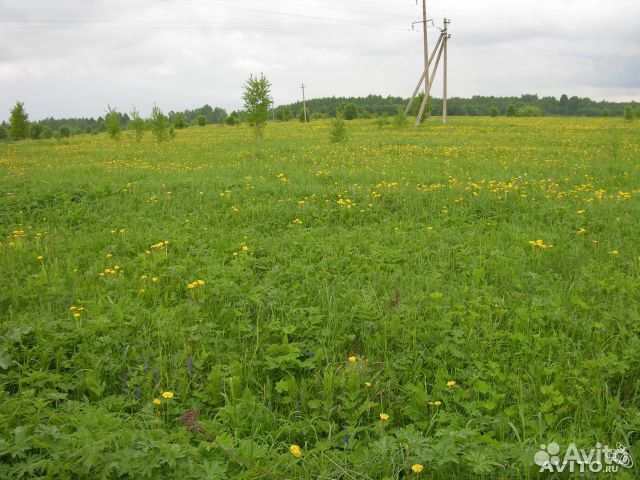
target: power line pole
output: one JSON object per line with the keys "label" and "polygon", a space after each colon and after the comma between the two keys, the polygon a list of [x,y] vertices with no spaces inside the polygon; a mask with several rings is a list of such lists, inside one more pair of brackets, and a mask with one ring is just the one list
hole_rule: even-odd
{"label": "power line pole", "polygon": [[304,123],[307,123],[306,103],[305,94],[305,88],[304,84],[302,84],[301,89],[302,89],[303,103],[303,109],[304,119]]}
{"label": "power line pole", "polygon": [[443,91],[443,123],[446,124],[448,115],[447,108],[447,93],[448,84],[447,86],[448,76],[448,53],[447,48],[449,36],[448,31],[448,26],[451,22],[446,18],[444,20],[444,28],[443,32],[444,44],[444,63],[443,68],[444,72]]}
{"label": "power line pole", "polygon": [[[426,75],[427,80],[429,77],[429,73],[428,42],[427,15],[426,0],[423,0],[423,30],[424,52],[424,64]],[[425,95],[428,95],[428,86],[425,82],[424,88],[425,86]]]}

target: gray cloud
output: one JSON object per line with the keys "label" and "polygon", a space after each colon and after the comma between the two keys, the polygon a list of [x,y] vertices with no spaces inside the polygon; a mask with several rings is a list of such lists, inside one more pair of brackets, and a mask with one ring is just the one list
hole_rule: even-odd
{"label": "gray cloud", "polygon": [[[309,96],[385,94],[408,96],[420,75],[422,43],[418,25],[413,32],[410,23],[420,19],[421,12],[412,0],[142,0],[135,2],[120,0],[14,0],[0,3],[0,119],[6,119],[11,105],[18,99],[25,101],[31,117],[100,115],[108,103],[126,111],[133,105],[147,113],[155,102],[166,110],[190,108],[207,103],[233,109],[240,107],[241,85],[249,74],[262,71],[271,79],[276,104],[299,100],[301,82],[306,82]],[[640,36],[637,32],[640,4],[637,0],[488,0],[480,3],[474,0],[429,0],[430,15],[438,25],[444,16],[452,18],[450,52],[450,94],[456,96],[485,95],[517,95],[527,92],[558,96],[563,93],[619,100],[640,99]],[[437,31],[433,29],[430,42],[435,43]],[[438,95],[442,86],[438,82],[433,88]]]}

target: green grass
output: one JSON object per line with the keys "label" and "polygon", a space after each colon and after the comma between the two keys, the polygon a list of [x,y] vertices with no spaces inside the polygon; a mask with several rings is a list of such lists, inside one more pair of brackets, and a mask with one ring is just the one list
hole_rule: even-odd
{"label": "green grass", "polygon": [[[254,466],[281,478],[364,479],[552,478],[539,472],[532,458],[541,445],[554,441],[590,450],[597,442],[628,445],[640,464],[640,126],[617,119],[454,119],[448,124],[399,129],[369,121],[347,122],[348,142],[336,145],[329,141],[330,122],[269,124],[264,142],[256,145],[247,127],[205,127],[179,131],[176,140],[158,145],[148,136],[138,145],[128,133],[117,143],[100,134],[67,140],[0,144],[0,366],[0,478],[96,479],[127,478],[235,479],[266,478]],[[198,409],[201,423],[216,443],[188,430],[178,419],[188,409]],[[616,478],[635,478],[639,469],[621,469]],[[288,453],[291,443],[302,447],[300,459]],[[416,462],[425,466],[421,475],[409,470]],[[530,246],[536,239],[553,248]]]}

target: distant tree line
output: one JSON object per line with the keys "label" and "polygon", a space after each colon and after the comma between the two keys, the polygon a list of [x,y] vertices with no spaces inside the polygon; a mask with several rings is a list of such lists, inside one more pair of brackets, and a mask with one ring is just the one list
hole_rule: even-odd
{"label": "distant tree line", "polygon": [[[135,130],[137,139],[147,126],[153,131],[152,124],[159,111],[153,110],[151,117],[145,120],[141,118],[139,112],[134,108],[131,113],[122,113],[108,106],[105,115],[94,118],[68,118],[58,119],[51,117],[34,122],[30,121],[23,102],[17,102],[10,112],[10,120],[0,123],[0,140],[46,139],[55,138],[59,139],[81,134],[94,134],[106,132],[114,139],[119,138],[120,132],[124,130]],[[225,110],[221,108],[205,105],[199,108],[182,112],[171,111],[166,116],[167,136],[172,129],[179,129],[197,125],[218,124],[228,123],[229,116]]]}
{"label": "distant tree line", "polygon": [[[554,116],[623,117],[628,106],[637,114],[640,104],[636,102],[619,103],[604,101],[595,101],[589,98],[569,97],[565,94],[558,98],[549,96],[543,97],[533,94],[515,97],[474,96],[470,98],[462,98],[456,97],[448,99],[448,113],[453,116]],[[313,99],[306,101],[307,114],[310,119],[330,117],[334,117],[347,107],[352,111],[355,106],[356,116],[360,118],[368,118],[373,116],[396,115],[398,106],[405,106],[409,100],[405,98],[388,96],[370,95],[366,97],[332,97]],[[277,107],[275,115],[278,120],[287,120],[301,117],[303,110],[302,101]],[[438,98],[431,98],[427,108],[427,114],[442,115],[442,100]],[[413,103],[410,115],[416,115],[423,98],[421,94]],[[346,120],[352,113],[343,116]]]}

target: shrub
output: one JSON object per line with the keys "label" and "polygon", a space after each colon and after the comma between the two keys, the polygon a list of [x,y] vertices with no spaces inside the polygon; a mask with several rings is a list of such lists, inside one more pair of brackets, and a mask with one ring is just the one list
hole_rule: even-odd
{"label": "shrub", "polygon": [[293,115],[290,107],[286,106],[281,108],[276,112],[276,117],[278,120],[287,122],[291,120],[293,117]]}
{"label": "shrub", "polygon": [[514,117],[516,114],[516,109],[515,105],[511,104],[508,106],[507,113],[507,117]]}
{"label": "shrub", "polygon": [[87,125],[85,128],[85,129],[84,133],[88,134],[92,134],[93,130],[91,126]]}
{"label": "shrub", "polygon": [[167,116],[165,116],[158,106],[154,104],[149,122],[153,133],[157,141],[160,142],[167,140],[169,134],[168,130],[169,126],[169,120]]}
{"label": "shrub", "polygon": [[358,118],[358,111],[357,106],[353,103],[344,103],[339,106],[337,114],[341,116],[346,120],[352,120]]}
{"label": "shrub", "polygon": [[330,138],[332,142],[337,143],[342,142],[346,140],[346,129],[345,122],[342,116],[339,114],[332,120],[331,125]]}
{"label": "shrub", "polygon": [[375,123],[378,127],[378,128],[382,128],[387,125],[389,124],[388,116],[385,112],[383,115],[380,115],[376,118]]}
{"label": "shrub", "polygon": [[301,122],[310,121],[311,119],[311,113],[309,109],[307,107],[306,112],[306,120],[305,117],[305,109],[303,108],[300,112],[298,116],[298,120]]}
{"label": "shrub", "polygon": [[240,120],[239,115],[236,111],[234,111],[226,118],[225,123],[230,126],[235,126],[240,124]]}
{"label": "shrub", "polygon": [[105,117],[105,125],[108,133],[111,139],[115,140],[119,139],[121,131],[120,116],[118,112],[114,109],[108,105],[107,110]]}
{"label": "shrub", "polygon": [[177,129],[182,129],[186,128],[185,119],[184,121],[184,116],[182,113],[178,113],[174,116],[173,121],[173,126]]}
{"label": "shrub", "polygon": [[602,116],[605,117],[609,117],[610,115],[610,110],[606,109],[605,108],[602,112]]}
{"label": "shrub", "polygon": [[634,120],[634,115],[632,107],[628,106],[625,109],[624,116],[625,120],[630,122]]}
{"label": "shrub", "polygon": [[145,123],[136,108],[134,107],[131,112],[131,119],[129,123],[130,128],[134,131],[135,135],[136,142],[140,142],[143,138],[145,127]]}
{"label": "shrub", "polygon": [[406,125],[407,117],[405,111],[405,110],[402,106],[398,106],[397,108],[397,112],[394,118],[394,123],[395,127],[400,128],[404,128]]}
{"label": "shrub", "polygon": [[30,125],[30,138],[36,140],[41,138],[43,130],[43,126],[41,124],[35,123]]}
{"label": "shrub", "polygon": [[262,139],[264,134],[264,130],[268,117],[271,104],[271,97],[270,93],[271,85],[267,78],[262,74],[258,77],[250,76],[244,86],[243,101],[244,99],[244,108],[249,125],[253,128],[257,139]]}
{"label": "shrub", "polygon": [[68,138],[71,136],[71,132],[70,127],[66,126],[59,127],[61,128],[58,131],[59,135],[60,133],[60,138]]}
{"label": "shrub", "polygon": [[522,117],[537,117],[542,116],[542,111],[539,107],[531,105],[527,105],[522,107],[517,111],[517,116]]}
{"label": "shrub", "polygon": [[3,140],[7,140],[8,136],[8,133],[4,126],[0,126],[0,141]]}
{"label": "shrub", "polygon": [[199,115],[197,118],[197,124],[202,127],[203,127],[207,124],[207,120],[205,116],[203,115]]}
{"label": "shrub", "polygon": [[498,117],[499,113],[498,108],[494,106],[494,107],[491,108],[491,112],[490,114],[492,118]]}
{"label": "shrub", "polygon": [[53,133],[52,131],[48,126],[44,126],[43,130],[41,134],[41,138],[46,139],[50,139],[53,137]]}
{"label": "shrub", "polygon": [[27,138],[29,134],[28,116],[24,108],[24,102],[17,102],[11,110],[9,124],[9,135],[14,140],[22,140]]}

